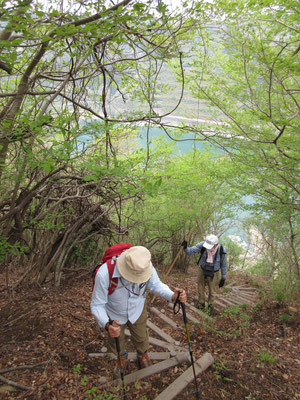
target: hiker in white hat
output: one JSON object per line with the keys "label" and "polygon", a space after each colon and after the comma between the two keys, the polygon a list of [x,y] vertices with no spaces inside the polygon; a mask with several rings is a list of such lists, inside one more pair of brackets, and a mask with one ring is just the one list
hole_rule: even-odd
{"label": "hiker in white hat", "polygon": [[[213,316],[214,310],[214,301],[216,293],[216,288],[217,282],[220,288],[224,285],[227,273],[227,259],[226,252],[223,245],[219,244],[219,240],[217,236],[213,234],[209,234],[204,240],[191,247],[187,247],[187,242],[185,239],[182,243],[185,253],[189,255],[197,253],[201,253],[197,264],[200,266],[198,274],[198,294],[199,302],[198,307],[201,311],[205,309],[205,285],[207,282],[209,291],[208,298],[208,313]],[[221,273],[221,280],[220,277],[220,271]]]}
{"label": "hiker in white hat", "polygon": [[[117,259],[110,276],[109,269],[104,263],[99,269],[95,278],[95,282],[91,302],[91,310],[97,321],[100,327],[105,328],[108,332],[108,342],[109,348],[112,353],[116,354],[116,349],[115,338],[118,338],[122,359],[123,367],[126,371],[127,365],[126,361],[127,355],[125,344],[125,329],[127,326],[131,334],[131,339],[137,352],[139,369],[145,367],[151,364],[148,354],[149,342],[147,324],[146,289],[150,290],[170,302],[175,302],[178,296],[181,302],[186,302],[186,293],[183,289],[175,288],[173,292],[169,287],[160,280],[156,271],[151,261],[151,254],[149,250],[142,246],[134,246],[124,251]],[[114,369],[114,376],[118,376],[118,362],[116,362]],[[115,287],[111,291],[111,284],[113,280]]]}

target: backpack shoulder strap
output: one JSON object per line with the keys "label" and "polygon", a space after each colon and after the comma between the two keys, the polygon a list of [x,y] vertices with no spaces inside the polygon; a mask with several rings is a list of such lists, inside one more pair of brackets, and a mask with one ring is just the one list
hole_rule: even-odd
{"label": "backpack shoulder strap", "polygon": [[222,257],[225,253],[226,255],[226,252],[223,246],[224,245],[220,245],[220,264],[222,268],[223,262],[223,257]]}
{"label": "backpack shoulder strap", "polygon": [[113,273],[116,265],[116,260],[117,259],[113,258],[106,261],[109,275],[109,280],[108,295],[111,295],[114,291],[118,285],[118,278],[112,278]]}
{"label": "backpack shoulder strap", "polygon": [[220,256],[223,256],[221,255],[226,254],[226,252],[223,246],[224,245],[220,245]]}
{"label": "backpack shoulder strap", "polygon": [[[118,284],[118,278],[112,278],[112,277],[116,263],[117,262],[113,259],[110,259],[106,261],[106,264],[108,269],[109,278],[108,295],[112,294],[117,286]],[[95,281],[97,273],[100,267],[105,263],[102,263],[95,267],[95,268],[93,271],[93,283],[92,290],[94,289]]]}
{"label": "backpack shoulder strap", "polygon": [[200,252],[200,256],[197,263],[198,265],[200,262],[200,260],[202,256],[206,249],[205,249],[203,245],[202,246]]}
{"label": "backpack shoulder strap", "polygon": [[100,264],[96,266],[92,272],[93,283],[92,286],[92,292],[93,290],[95,285],[95,281],[96,275],[99,269],[103,264]]}
{"label": "backpack shoulder strap", "polygon": [[116,265],[116,260],[119,255],[124,251],[132,247],[132,245],[128,243],[120,243],[110,247],[106,250],[104,255],[101,260],[100,264],[94,269],[92,273],[93,279],[93,288],[94,290],[95,278],[99,268],[105,263],[107,264],[109,278],[108,295],[112,294],[117,286],[118,286],[118,278],[112,278],[114,269]]}

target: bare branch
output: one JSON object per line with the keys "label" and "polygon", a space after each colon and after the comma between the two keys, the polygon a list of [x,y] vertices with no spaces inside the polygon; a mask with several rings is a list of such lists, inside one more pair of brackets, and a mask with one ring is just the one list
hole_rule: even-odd
{"label": "bare branch", "polygon": [[29,390],[31,391],[34,389],[28,386],[22,385],[14,381],[7,379],[0,375],[0,381],[1,381],[7,384],[18,388],[19,389],[29,391]]}

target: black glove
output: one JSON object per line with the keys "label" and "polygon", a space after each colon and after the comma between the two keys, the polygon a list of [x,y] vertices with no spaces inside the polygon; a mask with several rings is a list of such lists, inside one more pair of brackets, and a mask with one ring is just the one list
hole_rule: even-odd
{"label": "black glove", "polygon": [[222,277],[219,283],[219,288],[223,287],[224,283],[225,283],[225,279],[223,278]]}
{"label": "black glove", "polygon": [[185,250],[187,247],[187,241],[185,240],[181,243],[181,247],[182,245]]}

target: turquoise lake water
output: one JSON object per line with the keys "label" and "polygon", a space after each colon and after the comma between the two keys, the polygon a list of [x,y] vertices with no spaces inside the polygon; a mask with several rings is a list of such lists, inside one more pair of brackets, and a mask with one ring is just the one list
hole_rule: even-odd
{"label": "turquoise lake water", "polygon": [[[155,127],[149,129],[149,141],[151,142],[152,139],[161,137],[168,142],[173,144],[177,150],[179,152],[183,153],[195,150],[196,149],[203,150],[205,149],[210,150],[218,154],[222,154],[222,151],[215,146],[213,146],[209,143],[204,141],[195,140],[195,136],[193,133],[185,134],[185,140],[181,139],[177,141],[175,141],[168,137],[168,135],[160,128]],[[144,127],[139,129],[139,141],[142,146],[146,146],[147,142],[147,128]]]}

